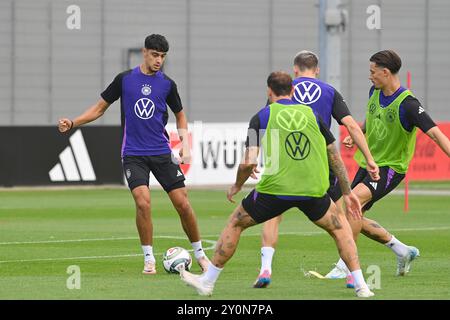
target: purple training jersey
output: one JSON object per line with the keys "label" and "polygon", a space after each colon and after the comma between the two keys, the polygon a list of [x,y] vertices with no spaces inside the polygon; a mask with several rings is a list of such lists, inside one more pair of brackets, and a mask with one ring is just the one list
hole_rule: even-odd
{"label": "purple training jersey", "polygon": [[165,129],[168,119],[168,107],[175,113],[182,111],[182,106],[175,82],[168,77],[161,71],[159,71],[152,75],[148,75],[141,72],[139,65],[137,68],[120,73],[101,95],[106,102],[112,103],[121,97],[121,119],[123,135],[122,144],[122,157],[129,155],[136,156],[150,156],[166,154],[171,152],[168,135]]}
{"label": "purple training jersey", "polygon": [[318,79],[305,77],[300,77],[293,80],[294,92],[292,100],[300,104],[310,106],[316,114],[320,115],[320,116],[327,126],[330,127],[335,97],[335,89],[328,84]]}

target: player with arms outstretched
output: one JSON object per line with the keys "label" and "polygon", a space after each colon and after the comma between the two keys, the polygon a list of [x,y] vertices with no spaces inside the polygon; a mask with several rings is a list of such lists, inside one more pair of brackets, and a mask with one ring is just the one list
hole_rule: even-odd
{"label": "player with arms outstretched", "polygon": [[168,195],[180,218],[182,226],[192,245],[195,256],[203,271],[207,269],[208,260],[203,250],[195,214],[189,202],[184,182],[185,178],[177,161],[172,155],[169,143],[169,138],[165,129],[168,118],[168,106],[175,115],[178,132],[183,145],[180,155],[183,162],[190,162],[190,149],[188,144],[187,121],[177,89],[176,83],[161,71],[164,62],[169,49],[169,45],[164,35],[152,34],[145,39],[145,46],[142,50],[143,56],[143,63],[133,69],[118,74],[113,81],[101,95],[101,99],[81,115],[73,120],[65,118],[59,120],[59,130],[64,133],[101,117],[112,103],[121,98],[121,121],[123,134],[122,149],[122,159],[123,169],[136,206],[136,223],[144,256],[144,274],[151,275],[156,273],[156,266],[153,251],[153,225],[151,217],[151,211],[149,185],[149,175],[151,171]]}

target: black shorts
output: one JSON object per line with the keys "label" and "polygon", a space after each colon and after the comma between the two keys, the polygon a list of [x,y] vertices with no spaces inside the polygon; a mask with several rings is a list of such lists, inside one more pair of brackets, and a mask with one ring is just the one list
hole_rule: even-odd
{"label": "black shorts", "polygon": [[329,176],[329,180],[330,186],[327,192],[331,199],[332,199],[334,203],[342,197],[342,192],[337,178],[331,170],[330,171]]}
{"label": "black shorts", "polygon": [[302,211],[311,221],[316,221],[323,217],[330,207],[331,201],[329,195],[327,194],[320,198],[310,198],[307,200],[283,200],[274,195],[259,193],[255,190],[252,190],[242,201],[242,206],[251,217],[258,223],[262,223],[284,213],[286,211],[291,208],[296,207]]}
{"label": "black shorts", "polygon": [[167,154],[154,156],[123,156],[122,163],[125,176],[128,182],[129,189],[132,190],[138,186],[144,185],[149,186],[149,175],[151,171],[155,177],[166,192],[169,192],[175,189],[185,187],[184,181],[185,179],[184,175],[176,159],[171,154]]}
{"label": "black shorts", "polygon": [[382,198],[396,188],[400,182],[405,178],[405,174],[401,174],[396,172],[389,167],[379,167],[380,173],[380,180],[376,181],[372,180],[366,169],[360,167],[357,172],[351,186],[352,189],[356,187],[360,183],[362,183],[369,188],[372,194],[372,198],[362,209],[367,211],[371,208],[374,203]]}

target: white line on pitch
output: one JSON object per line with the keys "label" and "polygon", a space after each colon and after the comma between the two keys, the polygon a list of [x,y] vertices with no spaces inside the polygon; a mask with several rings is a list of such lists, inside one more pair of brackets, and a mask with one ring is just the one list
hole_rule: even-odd
{"label": "white line on pitch", "polygon": [[[11,245],[32,244],[39,244],[62,243],[84,242],[99,241],[106,241],[129,240],[139,240],[139,238],[137,237],[113,237],[111,238],[105,238],[77,239],[55,240],[30,241],[20,242],[0,242],[0,245]],[[185,237],[175,236],[155,236],[152,238],[161,238],[182,239],[186,239]]]}
{"label": "white line on pitch", "polygon": [[[104,238],[82,239],[78,239],[56,240],[50,240],[36,241],[14,242],[0,242],[0,245],[12,245],[31,244],[41,244],[62,243],[82,242],[99,241],[106,241],[127,240],[136,240],[140,238],[134,237],[120,237],[118,238]],[[154,238],[158,238],[156,235]]]}
{"label": "white line on pitch", "polygon": [[[97,259],[123,258],[128,257],[134,257],[141,256],[144,254],[126,254],[122,255],[118,255],[96,256],[74,257],[58,258],[46,258],[30,259],[14,260],[10,260],[0,261],[0,264],[5,263],[14,263],[31,262],[54,261],[74,260]],[[206,251],[215,248],[216,241],[210,240],[202,240],[202,241],[210,244],[210,246],[202,248]],[[180,239],[185,239],[185,237],[171,236],[156,236],[153,238],[159,238]],[[155,253],[155,255],[162,255],[162,253]],[[193,252],[193,249],[190,249],[189,252]]]}
{"label": "white line on pitch", "polygon": [[[49,261],[79,260],[86,259],[101,259],[118,258],[142,256],[142,254],[128,254],[126,255],[95,256],[78,257],[56,258],[31,259],[25,260],[10,260],[0,261],[0,263],[28,262]],[[87,239],[58,240],[30,242],[8,242],[0,243],[0,245],[15,244],[56,243],[94,241],[130,240],[136,240],[139,238],[131,237],[124,237],[122,238],[109,238]],[[390,229],[390,231],[398,232],[399,231],[428,231],[449,230],[450,227],[426,227],[424,228],[408,228]],[[304,236],[325,234],[325,231],[312,231],[310,232],[281,232],[280,235],[304,235]],[[205,251],[213,249],[215,247],[216,241],[204,239],[202,241],[210,244],[210,246],[204,248]],[[177,236],[154,236],[154,238],[180,239],[182,240],[186,239],[185,237]],[[260,236],[260,232],[256,234],[244,234],[241,236]],[[217,237],[217,235],[205,235],[202,237]],[[192,252],[192,249],[188,250]]]}
{"label": "white line on pitch", "polygon": [[[426,227],[422,228],[401,228],[395,229],[397,228],[388,229],[388,231],[396,232],[409,231],[433,231],[446,230],[450,230],[450,227]],[[280,232],[279,235],[291,235],[308,236],[324,234],[326,234],[326,231],[322,230],[318,230],[320,231],[300,232]],[[249,233],[247,234],[243,233],[242,236],[259,236],[262,234],[260,233]],[[204,235],[201,237],[214,237],[214,235]]]}
{"label": "white line on pitch", "polygon": [[125,255],[120,255],[98,256],[93,256],[77,257],[55,258],[46,258],[30,259],[14,260],[10,260],[0,261],[0,265],[2,263],[12,263],[33,262],[54,261],[74,260],[95,259],[100,259],[117,258],[132,257],[141,256],[144,254],[127,254]]}
{"label": "white line on pitch", "polygon": [[[22,242],[0,242],[0,245],[11,245],[34,244],[40,244],[63,243],[88,242],[97,241],[107,241],[130,240],[139,240],[138,237],[114,237],[112,238],[97,238],[57,240],[30,241]],[[450,227],[444,227],[435,227],[413,228],[403,228],[395,229],[388,229],[393,232],[410,231],[429,231],[450,230]],[[291,232],[280,232],[279,235],[293,235],[306,236],[324,234],[327,232],[320,230],[319,231]],[[183,240],[187,238],[180,236],[166,236],[162,235],[160,236],[155,236],[152,238],[162,238],[179,239]],[[261,233],[247,233],[243,232],[242,236],[259,236]],[[212,235],[202,235],[202,237],[218,237],[218,234],[214,234]]]}

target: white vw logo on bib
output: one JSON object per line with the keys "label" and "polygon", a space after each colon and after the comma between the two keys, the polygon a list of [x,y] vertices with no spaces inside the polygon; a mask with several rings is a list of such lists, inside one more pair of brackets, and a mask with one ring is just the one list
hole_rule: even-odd
{"label": "white vw logo on bib", "polygon": [[309,81],[303,81],[294,86],[294,97],[296,101],[302,104],[308,105],[313,103],[317,101],[321,96],[321,90],[320,86],[313,82]]}
{"label": "white vw logo on bib", "polygon": [[155,107],[154,102],[147,98],[141,98],[135,103],[134,110],[136,115],[140,118],[145,120],[149,119],[153,116]]}

